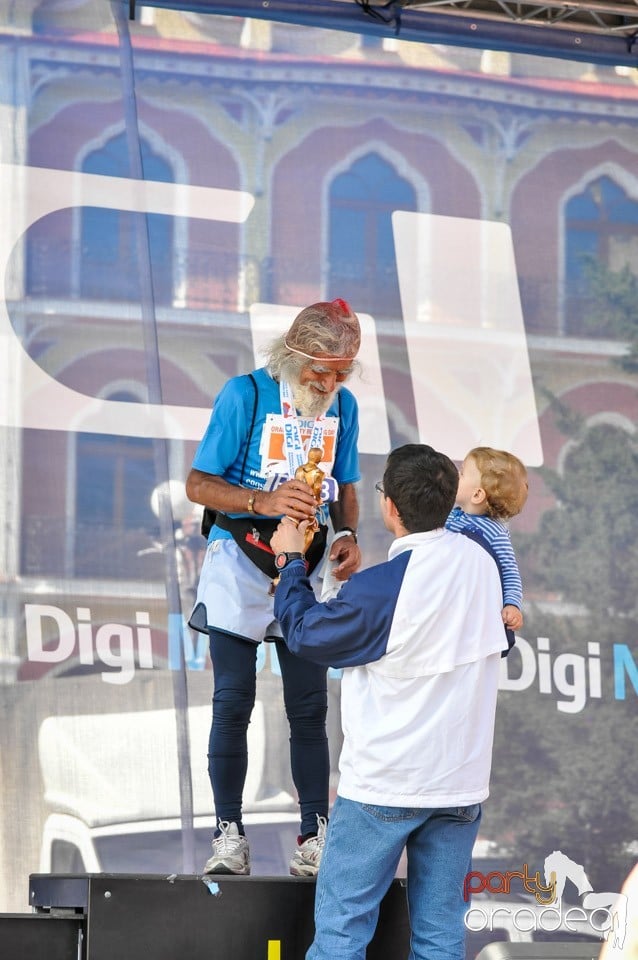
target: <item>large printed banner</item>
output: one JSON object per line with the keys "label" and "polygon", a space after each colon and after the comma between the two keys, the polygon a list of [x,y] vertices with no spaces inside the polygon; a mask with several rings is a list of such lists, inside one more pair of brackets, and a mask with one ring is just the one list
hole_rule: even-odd
{"label": "large printed banner", "polygon": [[[504,224],[396,210],[392,224],[409,366],[415,373],[412,384],[419,436],[461,460],[471,446],[486,443],[511,450],[532,466],[542,463],[540,437],[510,231]],[[9,226],[0,240],[0,276],[4,275],[16,245],[25,242],[29,227],[57,210],[112,209],[218,221],[244,223],[254,206],[254,197],[248,193],[6,165],[0,167],[0,205],[10,211]],[[5,291],[0,281],[5,357],[8,372],[0,407],[3,425],[54,430],[73,430],[79,422],[94,433],[153,436],[176,440],[199,440],[211,410],[172,404],[157,405],[97,398],[89,405],[86,395],[59,382],[28,355],[7,311]],[[384,454],[389,448],[388,413],[384,402],[381,365],[375,318],[362,314],[362,345],[360,357],[366,375],[355,388],[362,411],[360,452]],[[250,304],[249,308],[255,365],[259,365],[259,351],[289,326],[301,305]],[[489,388],[474,393],[469,387],[479,357],[494,376]],[[470,260],[460,290],[453,271],[446,269],[458,250],[465,250]]]}
{"label": "large printed banner", "polygon": [[[204,551],[197,509],[185,498],[184,481],[216,395],[227,378],[262,365],[264,349],[309,302],[343,296],[361,316],[361,371],[349,383],[360,405],[361,541],[366,565],[384,558],[389,540],[376,515],[375,487],[389,449],[406,442],[427,442],[459,461],[476,444],[509,449],[528,465],[531,496],[510,527],[524,581],[524,627],[502,668],[492,784],[467,885],[471,954],[491,939],[614,938],[619,951],[627,920],[618,892],[638,853],[638,803],[633,766],[638,668],[636,648],[638,347],[638,94],[633,71],[523,56],[366,38],[344,32],[145,8],[123,35],[103,0],[14,4],[0,2],[0,912],[28,911],[27,880],[31,872],[198,872],[206,861],[214,817],[206,757],[213,680],[205,638],[186,627]],[[298,823],[276,655],[266,644],[258,653],[258,701],[252,718],[245,806],[254,873],[285,874]],[[329,724],[334,788],[338,779],[340,677],[331,670]]]}

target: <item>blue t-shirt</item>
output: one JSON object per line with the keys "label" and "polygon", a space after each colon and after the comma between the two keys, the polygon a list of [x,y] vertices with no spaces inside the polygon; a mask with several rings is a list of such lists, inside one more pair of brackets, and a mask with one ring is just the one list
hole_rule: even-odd
{"label": "blue t-shirt", "polygon": [[[249,375],[236,376],[228,381],[215,399],[209,424],[196,452],[193,462],[194,469],[221,477],[232,484],[260,490],[266,485],[268,475],[287,472],[283,450],[283,425],[279,385],[264,367],[252,373],[257,387],[257,405],[255,410],[255,386]],[[332,463],[330,473],[339,484],[355,483],[360,479],[358,452],[358,409],[355,397],[348,389],[342,387],[326,414],[324,458]],[[298,417],[303,436],[308,435],[315,419]],[[250,429],[254,409],[255,413],[253,429]]]}

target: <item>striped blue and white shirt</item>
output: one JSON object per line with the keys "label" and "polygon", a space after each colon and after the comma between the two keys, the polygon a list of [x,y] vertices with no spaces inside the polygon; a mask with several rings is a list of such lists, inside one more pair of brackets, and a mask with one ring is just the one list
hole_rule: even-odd
{"label": "striped blue and white shirt", "polygon": [[465,512],[459,507],[455,507],[450,514],[445,525],[448,530],[455,532],[474,532],[491,548],[498,562],[501,574],[503,589],[503,606],[512,605],[520,609],[522,604],[522,583],[508,528],[501,522],[484,515],[472,515]]}

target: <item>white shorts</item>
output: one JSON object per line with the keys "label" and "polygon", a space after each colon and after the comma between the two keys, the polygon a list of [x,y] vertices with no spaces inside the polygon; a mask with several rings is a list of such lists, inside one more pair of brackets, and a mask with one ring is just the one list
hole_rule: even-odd
{"label": "white shorts", "polygon": [[[220,630],[258,642],[268,639],[280,639],[282,635],[278,621],[273,617],[274,597],[269,594],[271,579],[265,574],[243,553],[232,539],[219,539],[209,542],[199,579],[196,602],[189,623],[195,629],[206,633],[209,627]],[[311,582],[316,592],[319,581],[320,563],[311,576]]]}

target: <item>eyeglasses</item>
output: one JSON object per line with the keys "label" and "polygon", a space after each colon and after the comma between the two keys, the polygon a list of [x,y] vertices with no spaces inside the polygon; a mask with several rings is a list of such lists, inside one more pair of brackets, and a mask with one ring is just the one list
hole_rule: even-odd
{"label": "eyeglasses", "polygon": [[342,382],[348,379],[353,372],[353,368],[352,366],[339,370],[334,370],[331,368],[318,364],[310,364],[310,370],[315,374],[320,376],[327,374],[334,373],[337,382]]}
{"label": "eyeglasses", "polygon": [[376,492],[382,495],[386,495],[384,493],[384,485],[383,481],[380,481],[376,483],[374,488]]}

